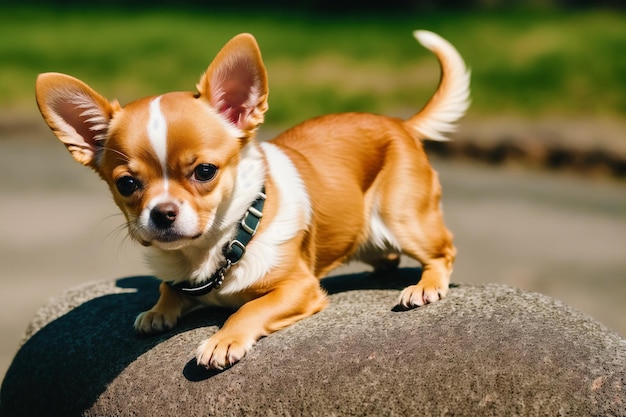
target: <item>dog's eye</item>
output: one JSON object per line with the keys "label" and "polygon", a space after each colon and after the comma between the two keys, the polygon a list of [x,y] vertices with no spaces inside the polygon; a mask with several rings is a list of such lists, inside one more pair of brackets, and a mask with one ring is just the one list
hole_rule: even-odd
{"label": "dog's eye", "polygon": [[138,180],[131,176],[127,176],[120,177],[116,182],[116,186],[121,195],[128,197],[132,195],[136,190],[140,188],[141,184]]}
{"label": "dog's eye", "polygon": [[193,174],[193,178],[198,181],[202,182],[206,182],[212,180],[216,176],[218,169],[215,165],[209,164],[199,164],[194,170]]}

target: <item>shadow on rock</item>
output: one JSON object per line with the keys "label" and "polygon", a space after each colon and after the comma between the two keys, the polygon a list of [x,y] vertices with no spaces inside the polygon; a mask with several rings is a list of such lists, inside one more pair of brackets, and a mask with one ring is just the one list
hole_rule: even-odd
{"label": "shadow on rock", "polygon": [[[0,414],[5,415],[4,410],[23,411],[22,415],[79,415],[93,404],[109,383],[115,379],[130,363],[162,342],[188,329],[201,326],[222,325],[228,315],[226,311],[218,310],[209,315],[190,314],[175,329],[163,334],[142,337],[134,331],[133,322],[138,313],[150,308],[158,298],[159,281],[151,276],[122,278],[116,281],[117,287],[136,291],[112,294],[95,298],[81,304],[62,316],[47,324],[26,341],[16,355],[4,379],[0,397]],[[54,396],[33,395],[27,403],[22,396],[15,393],[27,392],[40,393],[54,391]],[[55,398],[53,402],[48,401],[39,403],[38,398]],[[39,363],[35,368],[33,362]]]}

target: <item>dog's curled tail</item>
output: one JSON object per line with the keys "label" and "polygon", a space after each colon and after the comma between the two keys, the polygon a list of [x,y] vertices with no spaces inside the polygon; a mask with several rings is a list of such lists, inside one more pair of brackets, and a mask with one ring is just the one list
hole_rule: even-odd
{"label": "dog's curled tail", "polygon": [[434,53],[438,59],[441,66],[441,77],[439,85],[435,93],[420,112],[408,119],[405,123],[423,139],[443,141],[449,140],[444,134],[455,130],[454,123],[462,117],[470,105],[470,72],[467,68],[462,58],[454,46],[438,35],[429,31],[419,30],[413,33],[414,37],[425,47]]}

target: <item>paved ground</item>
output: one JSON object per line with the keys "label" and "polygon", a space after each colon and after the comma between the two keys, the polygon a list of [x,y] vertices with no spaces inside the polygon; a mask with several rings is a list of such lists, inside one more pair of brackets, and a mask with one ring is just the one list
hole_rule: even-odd
{"label": "paved ground", "polygon": [[[468,283],[503,283],[553,296],[592,316],[626,337],[626,183],[511,168],[492,168],[476,164],[441,161],[435,161],[444,187],[444,205],[448,225],[454,231],[459,252],[453,281]],[[96,175],[74,163],[63,147],[47,132],[41,140],[0,138],[0,282],[0,376],[4,376],[23,332],[35,311],[50,298],[67,288],[87,281],[116,278],[148,273],[140,257],[140,248],[127,240],[125,232],[119,229],[122,221],[105,188]],[[363,270],[363,265],[352,265],[349,270]]]}

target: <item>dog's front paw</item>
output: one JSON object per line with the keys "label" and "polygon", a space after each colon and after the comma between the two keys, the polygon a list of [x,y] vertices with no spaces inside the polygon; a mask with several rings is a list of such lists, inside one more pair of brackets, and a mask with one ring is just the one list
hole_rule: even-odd
{"label": "dog's front paw", "polygon": [[173,328],[176,324],[178,320],[178,316],[177,315],[165,313],[157,311],[150,310],[140,313],[137,317],[134,324],[136,331],[143,334],[151,334],[164,332]]}
{"label": "dog's front paw", "polygon": [[399,298],[398,305],[405,309],[410,309],[438,301],[446,296],[448,291],[448,287],[438,283],[434,284],[423,283],[421,282],[416,285],[409,286],[402,291]]}
{"label": "dog's front paw", "polygon": [[244,357],[248,353],[256,341],[253,339],[242,337],[225,335],[221,335],[219,330],[215,335],[203,341],[198,348],[196,352],[196,356],[197,364],[211,369],[223,370],[233,365]]}

